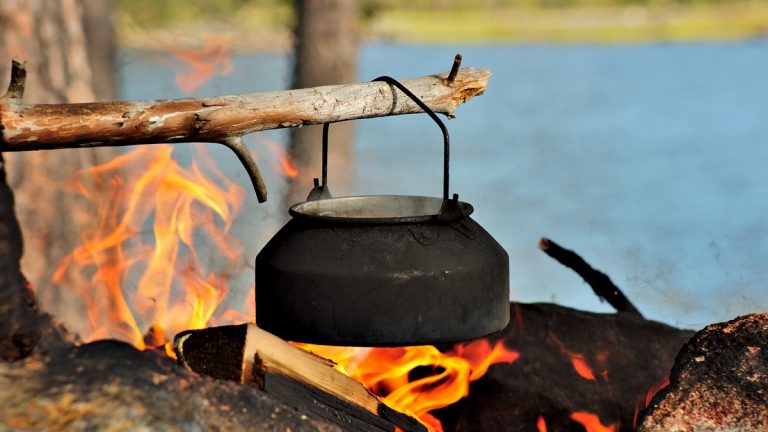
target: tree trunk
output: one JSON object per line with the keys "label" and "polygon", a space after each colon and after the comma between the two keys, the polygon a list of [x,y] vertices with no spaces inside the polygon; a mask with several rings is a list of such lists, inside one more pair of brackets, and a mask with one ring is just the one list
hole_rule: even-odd
{"label": "tree trunk", "polygon": [[[305,88],[326,85],[356,82],[358,38],[359,2],[352,0],[296,0],[295,5],[298,17],[295,31],[296,37],[295,60],[293,88]],[[320,178],[322,126],[309,126],[292,130],[289,153],[298,168],[299,175],[291,179],[286,199],[288,204],[304,201],[312,185],[312,178]],[[351,163],[354,128],[351,122],[333,125],[330,131],[329,146],[329,164],[331,192],[337,196],[345,193],[352,175]]]}
{"label": "tree trunk", "polygon": [[115,66],[117,50],[116,35],[114,31],[114,17],[113,13],[115,6],[115,0],[80,0],[83,7],[83,29],[85,36],[89,64],[91,71],[92,84],[95,100],[100,101],[109,101],[118,99],[117,76]]}
{"label": "tree trunk", "polygon": [[[98,99],[111,99],[115,96],[114,79],[115,72],[111,59],[114,54],[110,8],[111,2],[84,0],[0,0],[0,76],[6,83],[12,55],[26,60],[29,74],[24,101],[30,103],[55,103],[92,101]],[[83,200],[71,194],[63,194],[58,184],[79,170],[112,159],[116,149],[96,149],[7,154],[8,183],[16,194],[16,211],[27,247],[21,261],[21,268],[37,293],[43,307],[61,302],[52,289],[51,277],[59,261],[80,242],[81,227],[86,222]],[[87,44],[86,33],[93,36],[93,44]],[[99,54],[91,56],[90,46]],[[98,185],[83,185],[92,189]]]}

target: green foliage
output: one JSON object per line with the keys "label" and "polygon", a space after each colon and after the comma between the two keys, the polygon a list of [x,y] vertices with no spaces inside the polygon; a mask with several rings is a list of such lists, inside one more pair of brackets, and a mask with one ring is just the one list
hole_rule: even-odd
{"label": "green foliage", "polygon": [[292,0],[118,0],[118,10],[122,15],[130,17],[131,21],[142,27],[160,26],[177,22],[193,22],[207,20],[225,20],[230,19],[242,11],[249,8],[257,8],[267,13],[271,10],[284,10],[292,4]]}
{"label": "green foliage", "polygon": [[[294,0],[118,0],[118,10],[138,25],[146,27],[157,26],[179,22],[191,22],[215,19],[226,20],[245,10],[259,10],[261,14],[268,14],[273,11],[280,16],[284,16],[286,10],[292,9]],[[739,0],[360,0],[363,19],[370,19],[379,13],[385,11],[431,10],[435,11],[450,10],[506,9],[523,7],[530,8],[543,8],[581,6],[603,6],[635,4],[639,5],[652,4],[672,4],[731,3]],[[758,3],[764,3],[768,0],[754,0]]]}
{"label": "green foliage", "polygon": [[[480,43],[505,41],[616,42],[624,41],[741,39],[764,36],[768,25],[768,0],[350,0],[360,2],[363,31],[367,37],[435,43],[471,42]],[[142,35],[148,29],[163,31],[169,28],[181,29],[194,34],[202,28],[230,30],[247,46],[246,36],[254,29],[262,31],[255,36],[259,41],[271,35],[288,33],[294,22],[294,0],[118,0],[120,32]]]}
{"label": "green foliage", "polygon": [[[708,3],[734,3],[740,0],[375,0],[379,9],[395,9],[399,10],[418,9],[449,10],[472,9],[504,9],[524,7],[531,8],[541,8],[575,6],[603,6],[633,4],[643,5],[648,4],[685,4]],[[760,3],[766,0],[755,0]]]}

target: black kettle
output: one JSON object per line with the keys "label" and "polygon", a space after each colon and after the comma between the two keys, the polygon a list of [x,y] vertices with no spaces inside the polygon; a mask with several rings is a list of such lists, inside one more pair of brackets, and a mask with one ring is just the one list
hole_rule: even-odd
{"label": "black kettle", "polygon": [[426,105],[399,82],[389,77],[381,77],[376,81],[385,81],[415,101],[440,126],[444,139],[444,164],[443,197],[387,195],[331,198],[327,186],[328,124],[323,127],[323,182],[315,185],[307,201],[292,206],[288,212],[294,217],[264,247],[256,258],[256,321],[258,326],[287,340],[318,344],[354,346],[397,346],[457,342],[485,336],[502,329],[509,323],[509,260],[506,252],[491,235],[470,217],[473,207],[454,196],[449,198],[449,138],[446,126]]}

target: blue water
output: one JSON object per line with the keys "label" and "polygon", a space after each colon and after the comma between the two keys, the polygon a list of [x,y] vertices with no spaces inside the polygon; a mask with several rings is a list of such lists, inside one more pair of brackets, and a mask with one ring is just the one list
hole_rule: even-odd
{"label": "blue water", "polygon": [[[553,45],[427,46],[376,44],[365,46],[361,53],[360,81],[384,74],[407,78],[449,69],[454,53],[463,53],[465,66],[487,67],[493,72],[486,94],[457,109],[457,118],[448,122],[453,144],[451,190],[476,207],[475,218],[509,251],[512,298],[523,302],[549,301],[586,310],[610,311],[577,276],[536,249],[539,237],[546,236],[575,251],[610,276],[647,317],[677,325],[695,328],[746,313],[768,310],[766,287],[768,279],[768,169],[768,41],[729,43],[630,45]],[[439,195],[441,191],[441,141],[439,131],[424,115],[358,121],[357,182],[351,187],[354,194],[385,193]],[[289,84],[290,58],[282,55],[237,55],[232,75],[213,79],[194,96],[284,89]],[[132,99],[185,96],[173,85],[175,71],[150,54],[124,53],[122,97]],[[251,195],[237,228],[246,242],[246,253],[254,256],[285,214],[277,199],[259,206]],[[234,157],[214,147],[214,158],[245,185],[249,184]],[[281,189],[281,180],[268,165],[263,167],[273,196]],[[257,135],[285,143],[285,132],[273,131]],[[258,137],[250,137],[249,144],[270,159]]]}

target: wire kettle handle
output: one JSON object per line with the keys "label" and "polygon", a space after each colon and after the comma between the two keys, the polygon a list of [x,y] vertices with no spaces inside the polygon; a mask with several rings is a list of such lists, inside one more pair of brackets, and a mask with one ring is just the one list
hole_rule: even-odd
{"label": "wire kettle handle", "polygon": [[[388,76],[382,76],[372,80],[373,82],[380,81],[395,87],[401,91],[412,100],[427,114],[437,123],[443,135],[444,144],[443,149],[443,200],[447,202],[449,193],[449,172],[450,150],[450,140],[448,131],[445,125],[434,112],[420,99],[401,83],[393,78]],[[327,191],[327,157],[328,147],[329,123],[323,123],[323,130],[322,153],[322,184],[318,186]],[[396,92],[393,91],[395,99],[397,96]]]}

